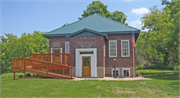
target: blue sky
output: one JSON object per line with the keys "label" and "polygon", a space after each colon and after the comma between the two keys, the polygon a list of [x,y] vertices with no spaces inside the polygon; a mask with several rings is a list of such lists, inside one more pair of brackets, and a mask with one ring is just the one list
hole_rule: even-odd
{"label": "blue sky", "polygon": [[[2,33],[12,33],[20,37],[22,33],[26,32],[27,33],[33,33],[35,30],[43,32],[46,31],[50,31],[60,27],[64,24],[67,23],[71,23],[77,21],[79,16],[80,18],[83,13],[83,10],[87,9],[85,8],[94,0],[35,0],[1,0],[1,13],[0,18],[1,16],[1,20],[0,36],[5,35]],[[116,10],[122,11],[127,17],[127,21],[126,21],[129,25],[139,29],[141,29],[141,23],[140,19],[143,15],[143,13],[148,13],[148,9],[154,6],[155,4],[160,9],[165,7],[161,5],[161,1],[159,0],[101,0],[101,2],[105,4],[103,5],[108,5],[107,9],[111,12],[115,11]]]}

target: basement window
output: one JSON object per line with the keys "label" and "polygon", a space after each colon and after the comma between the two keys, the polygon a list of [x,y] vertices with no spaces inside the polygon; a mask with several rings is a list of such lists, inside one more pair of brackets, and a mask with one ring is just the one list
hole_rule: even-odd
{"label": "basement window", "polygon": [[130,69],[128,68],[123,68],[122,71],[122,77],[130,77]]}
{"label": "basement window", "polygon": [[[116,73],[116,77],[119,77],[119,69],[116,69]],[[113,67],[112,72],[112,77],[114,77],[115,75],[115,71]]]}
{"label": "basement window", "polygon": [[80,52],[80,54],[93,54],[93,52]]}

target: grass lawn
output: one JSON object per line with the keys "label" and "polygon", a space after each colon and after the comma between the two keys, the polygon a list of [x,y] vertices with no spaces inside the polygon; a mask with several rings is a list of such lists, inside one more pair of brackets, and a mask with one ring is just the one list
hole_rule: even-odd
{"label": "grass lawn", "polygon": [[148,69],[144,70],[137,70],[137,73],[140,73],[145,77],[153,79],[154,80],[146,80],[124,81],[107,81],[91,80],[77,81],[58,79],[22,79],[18,80],[6,79],[1,79],[1,97],[179,97],[179,72],[171,70],[153,70]]}

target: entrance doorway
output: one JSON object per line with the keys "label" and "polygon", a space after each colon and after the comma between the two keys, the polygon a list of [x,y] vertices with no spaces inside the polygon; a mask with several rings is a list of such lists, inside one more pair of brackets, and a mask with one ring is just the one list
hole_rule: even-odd
{"label": "entrance doorway", "polygon": [[76,58],[74,59],[76,59],[75,72],[76,77],[88,76],[89,77],[97,77],[97,48],[79,48],[81,49],[76,49],[76,53],[74,54],[76,54]]}
{"label": "entrance doorway", "polygon": [[[52,62],[61,64],[61,55],[52,55]],[[52,49],[52,53],[61,53],[61,49]]]}
{"label": "entrance doorway", "polygon": [[91,76],[91,56],[82,56],[82,76]]}

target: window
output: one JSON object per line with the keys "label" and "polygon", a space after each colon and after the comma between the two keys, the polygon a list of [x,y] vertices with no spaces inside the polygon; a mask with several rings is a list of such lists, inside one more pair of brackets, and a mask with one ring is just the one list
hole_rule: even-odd
{"label": "window", "polygon": [[80,54],[93,54],[93,52],[80,52]]}
{"label": "window", "polygon": [[117,57],[117,41],[109,41],[109,57]]}
{"label": "window", "polygon": [[65,42],[65,53],[68,53],[69,55],[70,51],[70,43],[69,42]]}
{"label": "window", "polygon": [[[117,67],[116,70],[116,77],[119,77],[119,69]],[[114,77],[115,75],[115,71],[113,67],[112,72],[112,77]]]}
{"label": "window", "polygon": [[105,43],[104,46],[104,58],[105,56],[105,52],[106,54],[105,47]]}
{"label": "window", "polygon": [[129,53],[130,55],[129,50],[129,40],[122,40],[121,43],[121,56],[124,57],[129,57],[130,56]]}
{"label": "window", "polygon": [[130,77],[130,69],[128,68],[122,68],[122,77]]}
{"label": "window", "polygon": [[[60,53],[60,49],[53,49],[53,53]],[[53,57],[60,57],[60,55],[53,55]]]}

